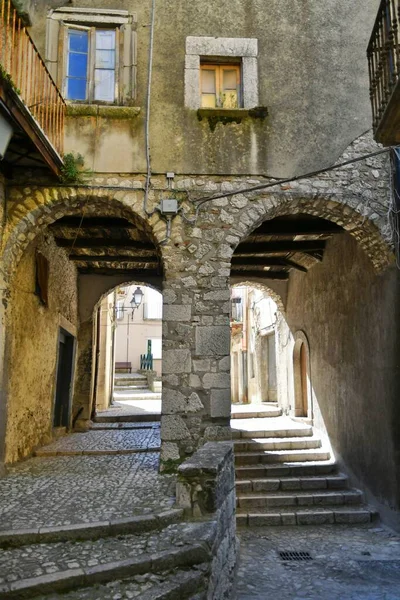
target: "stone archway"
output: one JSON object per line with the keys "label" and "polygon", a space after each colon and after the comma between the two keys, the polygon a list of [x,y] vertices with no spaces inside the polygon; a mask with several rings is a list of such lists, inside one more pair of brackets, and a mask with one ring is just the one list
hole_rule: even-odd
{"label": "stone archway", "polygon": [[[48,190],[33,191],[29,206],[25,204],[15,205],[11,202],[8,222],[3,240],[3,248],[1,270],[2,285],[1,322],[0,366],[1,386],[1,412],[0,421],[1,437],[5,440],[9,417],[9,405],[8,401],[11,389],[9,382],[13,367],[10,362],[11,324],[11,309],[10,300],[14,287],[14,279],[22,260],[30,246],[48,227],[65,217],[77,217],[96,218],[100,215],[109,218],[117,217],[129,221],[152,243],[159,253],[162,262],[162,249],[158,244],[157,237],[163,239],[164,227],[158,226],[158,235],[153,231],[157,229],[158,219],[156,215],[149,219],[142,214],[139,199],[133,194],[122,192],[101,193],[97,195],[88,190],[70,189],[68,194],[64,187],[61,191],[56,188]],[[75,373],[75,384],[72,418],[76,417],[77,413],[82,406],[86,406],[87,418],[90,414],[90,404],[92,329],[92,314],[88,319],[78,318],[76,325],[77,353]],[[32,441],[26,444],[26,453],[32,445],[45,442],[50,434],[50,428],[42,425],[40,440],[31,435]],[[17,451],[10,460],[14,460],[24,455]],[[64,329],[71,329],[71,324],[64,324]],[[1,450],[3,459],[5,452],[5,446]],[[155,283],[154,278],[147,283]],[[53,391],[49,388],[50,396]],[[85,287],[90,290],[91,285]]]}
{"label": "stone archway", "polygon": [[337,199],[315,198],[300,198],[287,191],[284,195],[276,194],[262,195],[254,200],[248,198],[243,194],[238,194],[236,201],[233,201],[233,205],[239,208],[234,225],[228,230],[226,235],[227,245],[222,251],[231,257],[238,245],[263,223],[282,216],[300,214],[315,216],[338,225],[355,239],[369,258],[377,274],[384,271],[387,266],[393,263],[394,259],[393,249],[385,238],[387,226],[385,216],[380,216],[371,209],[365,206],[351,206],[355,201],[348,204]]}

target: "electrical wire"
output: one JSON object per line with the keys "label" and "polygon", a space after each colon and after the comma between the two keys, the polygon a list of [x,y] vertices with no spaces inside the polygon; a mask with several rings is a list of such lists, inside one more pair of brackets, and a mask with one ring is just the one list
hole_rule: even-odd
{"label": "electrical wire", "polygon": [[395,150],[400,150],[400,146],[391,146],[365,155],[342,162],[326,168],[320,169],[296,176],[288,178],[278,179],[268,183],[254,186],[247,188],[242,188],[239,190],[231,191],[215,195],[209,197],[205,197],[194,200],[197,204],[197,213],[200,206],[208,202],[215,200],[234,196],[238,194],[249,193],[262,190],[276,186],[297,181],[303,179],[314,177],[320,174],[332,171],[354,163],[360,162],[369,158]]}

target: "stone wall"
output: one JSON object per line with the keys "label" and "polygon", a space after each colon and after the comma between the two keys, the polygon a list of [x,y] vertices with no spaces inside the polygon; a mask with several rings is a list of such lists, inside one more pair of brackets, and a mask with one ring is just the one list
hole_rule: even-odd
{"label": "stone wall", "polygon": [[[75,336],[77,335],[77,279],[75,266],[68,260],[65,252],[57,247],[51,237],[40,236],[37,240],[29,246],[15,273],[12,283],[12,289],[7,317],[8,328],[7,335],[9,342],[8,352],[7,419],[5,462],[13,462],[30,454],[35,447],[51,440],[56,376],[57,349],[59,329],[62,327]],[[43,306],[35,292],[35,255],[37,249],[49,260],[48,306]]]}
{"label": "stone wall", "polygon": [[[150,129],[152,166],[155,173],[231,174],[285,176],[313,170],[332,163],[352,141],[370,127],[371,119],[368,86],[368,67],[365,52],[379,6],[379,0],[372,0],[366,4],[363,0],[311,0],[293,3],[271,0],[267,5],[259,0],[214,1],[211,10],[209,1],[167,0],[156,5]],[[108,119],[91,114],[69,117],[67,124],[67,151],[83,152],[87,166],[98,172],[145,172],[144,120],[146,104],[151,1],[139,3],[131,0],[80,0],[72,6],[94,8],[126,10],[135,15],[137,44],[137,91],[131,101],[132,107],[142,109],[136,118]],[[258,72],[258,89],[253,102],[268,109],[269,116],[264,119],[246,117],[240,122],[220,122],[212,129],[207,119],[199,120],[196,110],[185,104],[185,70],[195,70],[190,60],[196,57],[186,41],[192,38],[218,38],[198,51],[204,55],[211,53],[220,39],[235,39],[239,45],[244,37],[257,41],[257,57],[248,57],[239,47],[230,55],[256,62],[250,77],[251,83]],[[42,56],[46,56],[45,30],[47,11],[69,3],[58,0],[36,0],[31,33]],[[213,55],[222,56],[219,49]]]}
{"label": "stone wall", "polygon": [[235,512],[236,502],[233,446],[230,442],[208,442],[179,467],[178,471],[177,494],[177,505],[185,509],[186,518],[192,518],[215,521],[215,537],[212,549],[213,557],[207,599],[212,600],[221,600],[230,598],[233,584],[233,574],[235,567],[237,555],[236,528],[236,516]]}
{"label": "stone wall", "polygon": [[396,457],[400,454],[398,428],[400,415],[398,399],[400,378],[398,337],[399,323],[398,297],[400,282],[400,272],[394,265],[379,276],[375,276],[371,263],[354,240],[346,233],[330,239],[323,262],[312,269],[307,275],[295,272],[291,275],[287,308],[285,318],[290,330],[281,349],[288,383],[283,404],[294,415],[293,364],[293,351],[296,333],[300,331],[308,338],[310,352],[312,408],[315,426],[328,434],[337,458],[355,477],[354,483],[369,491],[383,515],[400,508],[400,490]]}

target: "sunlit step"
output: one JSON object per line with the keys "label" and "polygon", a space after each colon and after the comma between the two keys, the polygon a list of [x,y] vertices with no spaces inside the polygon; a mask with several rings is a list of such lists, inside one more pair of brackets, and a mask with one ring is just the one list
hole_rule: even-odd
{"label": "sunlit step", "polygon": [[237,440],[234,442],[235,452],[256,452],[260,450],[291,450],[314,449],[320,448],[322,444],[320,437],[288,437],[276,438],[272,437],[270,438],[254,438],[247,440]]}
{"label": "sunlit step", "polygon": [[243,452],[245,453],[235,452],[235,465],[243,465],[273,463],[287,463],[313,461],[326,460],[330,459],[330,452],[327,450],[309,449],[311,450],[283,450],[256,452]]}

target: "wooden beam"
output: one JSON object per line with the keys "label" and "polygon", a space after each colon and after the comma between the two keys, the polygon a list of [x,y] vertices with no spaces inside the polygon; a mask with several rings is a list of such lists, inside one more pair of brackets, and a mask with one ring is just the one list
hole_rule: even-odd
{"label": "wooden beam", "polygon": [[247,278],[256,278],[264,280],[267,279],[285,280],[289,279],[289,273],[286,271],[275,271],[253,270],[243,270],[231,269],[231,277],[242,277],[244,281]]}
{"label": "wooden beam", "polygon": [[122,275],[132,279],[136,278],[140,278],[142,275],[147,277],[152,276],[158,277],[163,274],[161,270],[151,269],[125,269],[105,268],[101,268],[90,267],[86,268],[79,268],[78,271],[81,275],[90,274],[110,276]]}
{"label": "wooden beam", "polygon": [[72,254],[68,257],[71,261],[84,262],[119,262],[142,263],[158,263],[158,258],[156,255],[148,256],[142,257],[144,256],[124,255],[94,255],[76,254]]}
{"label": "wooden beam", "polygon": [[77,228],[85,230],[95,228],[105,228],[109,229],[111,228],[134,229],[138,229],[134,224],[123,218],[115,217],[84,217],[82,221],[82,216],[67,216],[62,218],[50,225],[50,229],[71,228]]}
{"label": "wooden beam", "polygon": [[54,237],[55,241],[58,246],[68,248],[103,248],[107,251],[107,248],[123,248],[128,250],[133,248],[140,250],[156,250],[154,244],[147,242],[143,242],[127,239],[101,238],[87,238],[67,239],[59,237]]}
{"label": "wooden beam", "polygon": [[284,267],[290,267],[305,272],[309,271],[304,267],[296,263],[296,262],[285,257],[240,257],[234,255],[232,258],[232,264],[237,268],[245,268],[249,266],[261,266]]}
{"label": "wooden beam", "polygon": [[267,256],[271,253],[278,252],[284,253],[285,252],[300,252],[302,253],[307,252],[324,251],[326,244],[325,240],[315,241],[294,241],[288,240],[288,241],[258,242],[244,242],[239,244],[233,256],[243,256],[254,255]]}
{"label": "wooden beam", "polygon": [[252,232],[249,237],[264,235],[283,236],[306,235],[329,235],[341,233],[344,231],[342,227],[332,222],[321,219],[300,219],[276,220],[274,219],[269,221],[265,221],[262,225]]}
{"label": "wooden beam", "polygon": [[40,127],[30,112],[11,85],[0,75],[0,97],[9,112],[28,138],[32,141],[35,147],[47,165],[55,175],[60,176],[63,163],[62,159]]}

